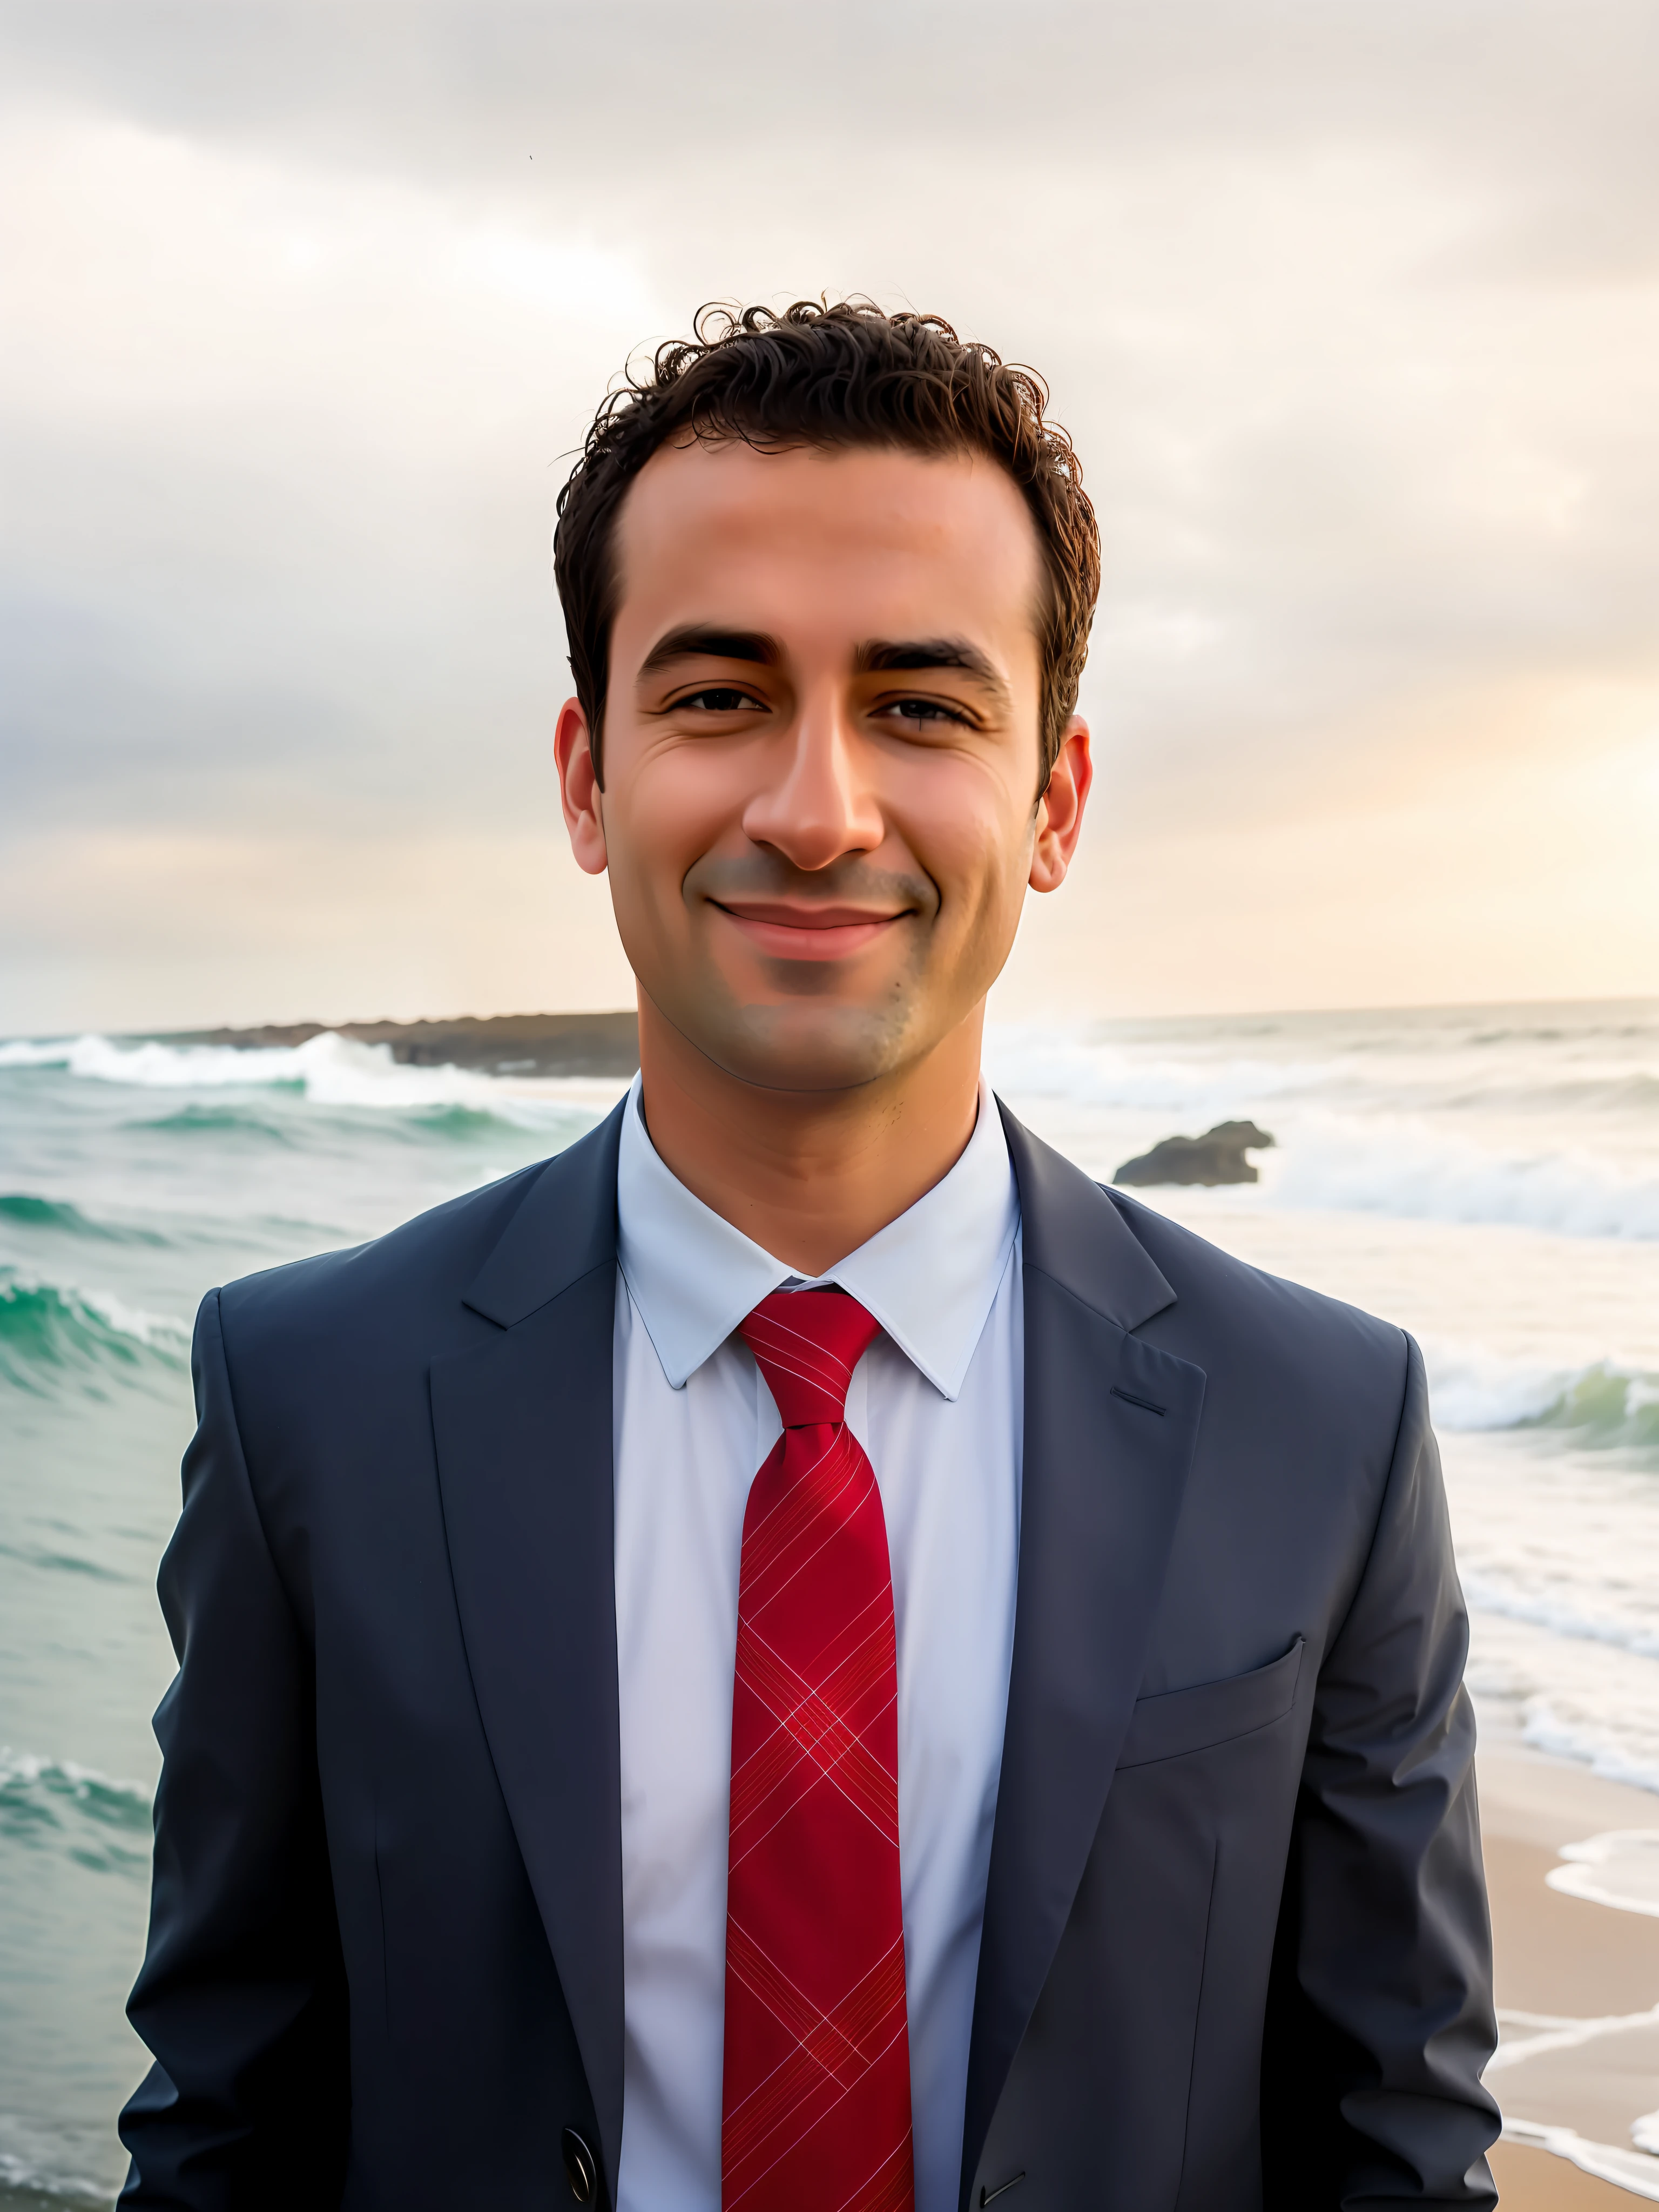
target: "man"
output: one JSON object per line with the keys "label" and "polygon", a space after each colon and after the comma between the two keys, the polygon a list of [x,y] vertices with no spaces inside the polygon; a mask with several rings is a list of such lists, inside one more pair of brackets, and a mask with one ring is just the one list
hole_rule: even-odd
{"label": "man", "polygon": [[135,2207],[617,2205],[625,2212],[804,2212],[1489,2206],[1491,1996],[1459,1601],[1419,1352],[1396,1329],[1247,1268],[1073,1170],[996,1105],[978,1077],[984,1000],[1012,945],[1024,894],[1064,878],[1090,790],[1089,733],[1074,709],[1099,572],[1094,520],[1040,385],[933,319],[811,305],[712,319],[603,408],[562,501],[556,557],[576,684],[556,740],[572,849],[610,888],[639,992],[641,1077],[620,1108],[568,1152],[362,1247],[234,1285],[204,1303],[194,1363],[200,1421],[161,1587],[181,1668],[162,1708],[154,1924],[131,2014],[158,2062],[124,2116]]}

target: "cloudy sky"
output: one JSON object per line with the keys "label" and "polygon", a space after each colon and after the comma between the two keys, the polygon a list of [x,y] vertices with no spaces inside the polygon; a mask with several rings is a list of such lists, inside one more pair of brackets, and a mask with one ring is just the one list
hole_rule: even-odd
{"label": "cloudy sky", "polygon": [[549,762],[564,653],[547,556],[553,497],[593,404],[631,348],[684,329],[699,301],[852,291],[933,309],[1048,374],[1103,518],[1107,578],[1085,690],[1104,775],[1074,881],[1030,914],[1003,992],[1103,1013],[1624,994],[1659,991],[1659,17],[1651,0],[813,0],[538,1],[46,1],[0,11],[0,1032],[623,1004],[630,993],[604,896],[564,855]]}

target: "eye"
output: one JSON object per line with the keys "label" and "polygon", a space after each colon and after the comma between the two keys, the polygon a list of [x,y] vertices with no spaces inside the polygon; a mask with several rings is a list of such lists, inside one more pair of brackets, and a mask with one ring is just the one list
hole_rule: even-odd
{"label": "eye", "polygon": [[766,709],[766,702],[752,692],[731,685],[706,686],[674,702],[677,708],[691,708],[703,713],[725,714]]}
{"label": "eye", "polygon": [[878,714],[902,720],[919,726],[943,724],[967,725],[971,719],[966,713],[947,702],[932,697],[910,697],[888,702],[877,709]]}

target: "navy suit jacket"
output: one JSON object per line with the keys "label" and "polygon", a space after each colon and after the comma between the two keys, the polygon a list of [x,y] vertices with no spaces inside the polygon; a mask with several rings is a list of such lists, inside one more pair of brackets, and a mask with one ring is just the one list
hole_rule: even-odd
{"label": "navy suit jacket", "polygon": [[[1479,2079],[1494,2036],[1460,1599],[1419,1351],[1397,1328],[1254,1270],[1080,1173],[1005,1114],[1024,1217],[1025,1423],[1016,1638],[972,2033],[960,2203],[1020,2212],[1212,2212],[1495,2203],[1484,2155],[1498,2124]],[[180,1669],[156,1717],[162,1752],[149,1948],[129,2009],[157,2062],[123,2114],[131,2208],[336,2207],[409,2212],[568,2205],[564,2130],[592,2147],[598,2203],[612,2201],[623,2125],[623,1988],[611,1425],[618,1111],[568,1152],[362,1246],[252,1278],[208,1297],[194,1346],[198,1424],[160,1589]]]}

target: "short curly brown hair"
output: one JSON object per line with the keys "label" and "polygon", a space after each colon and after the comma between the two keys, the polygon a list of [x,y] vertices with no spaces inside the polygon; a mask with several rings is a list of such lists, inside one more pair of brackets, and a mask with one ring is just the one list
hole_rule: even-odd
{"label": "short curly brown hair", "polygon": [[942,317],[907,312],[888,314],[866,300],[798,301],[781,311],[714,304],[694,318],[694,338],[662,344],[646,373],[633,372],[603,401],[558,501],[553,556],[576,692],[587,720],[599,769],[617,590],[615,536],[620,505],[635,476],[662,446],[688,434],[716,442],[737,439],[760,449],[887,446],[925,454],[981,452],[1001,465],[1024,493],[1042,545],[1046,588],[1038,621],[1041,656],[1040,788],[1045,788],[1077,698],[1101,576],[1098,528],[1067,434],[1047,418],[1048,386],[1033,369],[1006,364],[988,345],[962,339]]}

